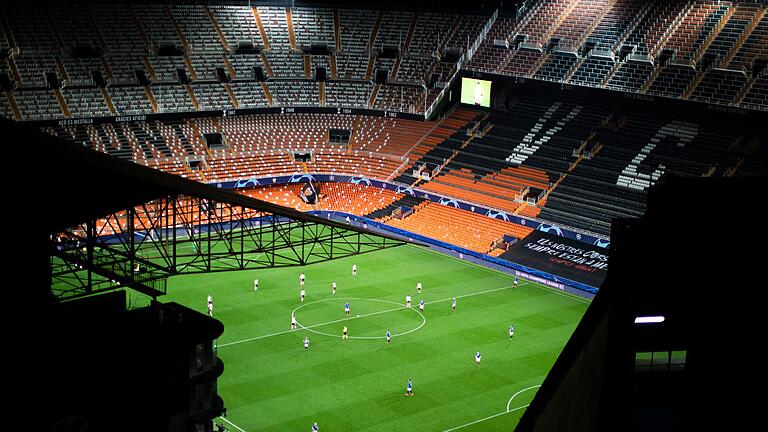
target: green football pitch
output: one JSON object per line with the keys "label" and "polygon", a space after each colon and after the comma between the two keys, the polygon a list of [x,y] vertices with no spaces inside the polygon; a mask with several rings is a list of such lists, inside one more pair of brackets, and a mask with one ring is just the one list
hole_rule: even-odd
{"label": "green football pitch", "polygon": [[[321,431],[508,431],[514,427],[587,308],[587,301],[524,280],[514,289],[510,276],[414,246],[408,245],[332,261],[297,267],[178,276],[170,279],[164,301],[175,301],[207,314],[207,295],[213,296],[214,317],[222,321],[226,329],[216,344],[226,372],[218,379],[218,392],[227,406],[227,419],[216,419],[232,431],[309,431],[316,421]],[[300,301],[299,273],[306,273],[306,300]],[[405,396],[407,380],[412,379],[414,396]],[[300,324],[298,330],[291,330],[291,312]],[[405,295],[413,296],[413,308],[405,308]],[[508,338],[509,324],[515,324],[515,338]],[[349,340],[341,339],[343,326],[349,329]],[[343,305],[349,301],[352,313],[346,317]],[[417,312],[420,299],[425,301],[424,313]],[[305,335],[311,340],[308,351],[303,348]],[[424,285],[421,295],[415,290],[418,280]],[[386,343],[386,330],[393,334],[391,345]],[[476,365],[475,352],[482,354],[481,365]],[[333,280],[338,286],[335,296],[330,290]],[[450,308],[453,297],[458,301],[455,312]],[[352,276],[352,265],[357,264],[358,276]],[[254,279],[259,278],[259,290],[254,292]]]}

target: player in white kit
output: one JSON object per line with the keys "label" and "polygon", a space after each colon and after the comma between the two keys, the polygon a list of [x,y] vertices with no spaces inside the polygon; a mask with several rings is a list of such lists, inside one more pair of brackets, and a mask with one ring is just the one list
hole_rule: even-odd
{"label": "player in white kit", "polygon": [[407,295],[405,299],[406,301],[406,307],[411,307],[411,296],[409,295]]}

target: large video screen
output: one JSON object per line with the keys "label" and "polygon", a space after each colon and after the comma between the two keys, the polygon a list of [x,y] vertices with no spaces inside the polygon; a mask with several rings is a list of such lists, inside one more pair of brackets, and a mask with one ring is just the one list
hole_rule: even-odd
{"label": "large video screen", "polygon": [[490,107],[491,81],[481,80],[463,77],[462,79],[461,102],[466,104],[485,107]]}

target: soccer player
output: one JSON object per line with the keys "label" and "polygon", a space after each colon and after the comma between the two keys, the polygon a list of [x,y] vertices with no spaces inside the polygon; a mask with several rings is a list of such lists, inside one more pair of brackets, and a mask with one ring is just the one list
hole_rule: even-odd
{"label": "soccer player", "polygon": [[292,314],[291,319],[291,329],[296,329],[297,327],[297,322],[295,318],[295,315]]}
{"label": "soccer player", "polygon": [[333,282],[332,283],[332,294],[336,295],[336,290],[337,286],[335,281]]}
{"label": "soccer player", "polygon": [[208,304],[208,313],[210,317],[212,317],[213,305],[212,301],[211,300]]}
{"label": "soccer player", "polygon": [[457,304],[456,298],[453,298],[452,301],[452,310],[455,311],[456,309],[456,302]]}
{"label": "soccer player", "polygon": [[424,311],[424,307],[425,303],[423,299],[421,299],[419,305],[419,311],[422,312]]}
{"label": "soccer player", "polygon": [[302,303],[304,302],[305,296],[305,291],[303,288],[300,292],[300,298]]}
{"label": "soccer player", "polygon": [[481,359],[481,355],[479,351],[476,354],[475,358],[476,362],[476,365],[479,366],[480,364]]}
{"label": "soccer player", "polygon": [[512,324],[510,324],[509,329],[509,338],[512,339],[514,334],[514,328]]}
{"label": "soccer player", "polygon": [[308,351],[309,344],[309,340],[308,336],[305,336],[304,341],[304,345],[305,351]]}
{"label": "soccer player", "polygon": [[207,297],[207,303],[210,304],[212,303],[212,296],[209,294]]}
{"label": "soccer player", "polygon": [[406,395],[406,396],[410,396],[413,395],[412,382],[412,381],[413,380],[409,379],[407,384]]}
{"label": "soccer player", "polygon": [[259,286],[259,281],[257,277],[254,281],[254,291],[257,291]]}
{"label": "soccer player", "polygon": [[411,297],[410,295],[406,295],[406,307],[411,307]]}
{"label": "soccer player", "polygon": [[302,273],[300,275],[300,286],[302,286],[303,287],[305,283],[305,275],[306,274]]}
{"label": "soccer player", "polygon": [[355,276],[356,276],[357,272],[357,268],[356,264],[353,264],[352,269],[352,275]]}
{"label": "soccer player", "polygon": [[346,325],[343,328],[343,332],[342,339],[348,339],[348,329]]}
{"label": "soccer player", "polygon": [[312,427],[312,432],[318,432],[319,429],[318,428],[317,422],[315,422]]}
{"label": "soccer player", "polygon": [[421,294],[422,286],[421,282],[419,281],[416,286],[417,290],[418,293]]}
{"label": "soccer player", "polygon": [[350,305],[348,301],[344,306],[345,315],[350,315]]}
{"label": "soccer player", "polygon": [[483,88],[478,82],[475,86],[474,90],[473,97],[474,104],[478,106],[482,105],[484,93],[483,92]]}
{"label": "soccer player", "polygon": [[386,335],[386,340],[389,345],[391,341],[391,334],[389,330],[387,330]]}
{"label": "soccer player", "polygon": [[515,276],[513,282],[513,286],[515,289],[518,285],[518,278],[519,277]]}

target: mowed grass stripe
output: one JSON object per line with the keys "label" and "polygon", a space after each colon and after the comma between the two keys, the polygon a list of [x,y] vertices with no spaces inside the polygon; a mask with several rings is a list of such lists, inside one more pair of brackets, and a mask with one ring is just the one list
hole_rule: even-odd
{"label": "mowed grass stripe", "polygon": [[[517,391],[541,383],[588,305],[547,289],[521,283],[517,289],[509,289],[512,277],[414,247],[405,246],[309,266],[255,271],[247,271],[178,277],[169,280],[168,298],[204,312],[206,295],[214,297],[214,316],[225,323],[225,334],[218,340],[221,344],[290,329],[290,312],[300,305],[298,276],[303,270],[307,276],[307,301],[331,298],[331,281],[338,283],[337,297],[377,298],[403,304],[406,293],[412,295],[414,307],[420,298],[425,298],[427,325],[414,333],[394,339],[389,347],[383,340],[344,340],[315,334],[302,330],[222,348],[218,353],[225,363],[225,373],[219,380],[219,392],[227,403],[229,419],[246,431],[304,431],[316,420],[324,431],[402,431],[445,430],[504,411],[509,398]],[[510,430],[520,416],[512,413],[476,425],[484,428],[467,430]],[[332,321],[343,317],[343,309],[330,307],[326,318],[319,310],[312,322]],[[414,397],[403,396],[408,377],[414,379]],[[506,333],[510,322],[516,324],[516,337],[511,342]],[[480,368],[475,366],[473,354],[479,350],[484,355]],[[329,333],[340,333],[343,322],[326,326]],[[311,338],[310,350],[305,353],[301,341],[306,334]],[[457,311],[452,312],[448,298],[458,297]],[[423,295],[417,295],[415,286],[418,279],[424,284]],[[253,292],[253,277],[260,278],[260,291]],[[394,317],[405,312],[392,311],[375,317]],[[358,265],[358,277],[351,277],[351,264]],[[349,320],[350,334],[354,335],[355,321]],[[351,302],[353,317],[356,306]]]}

